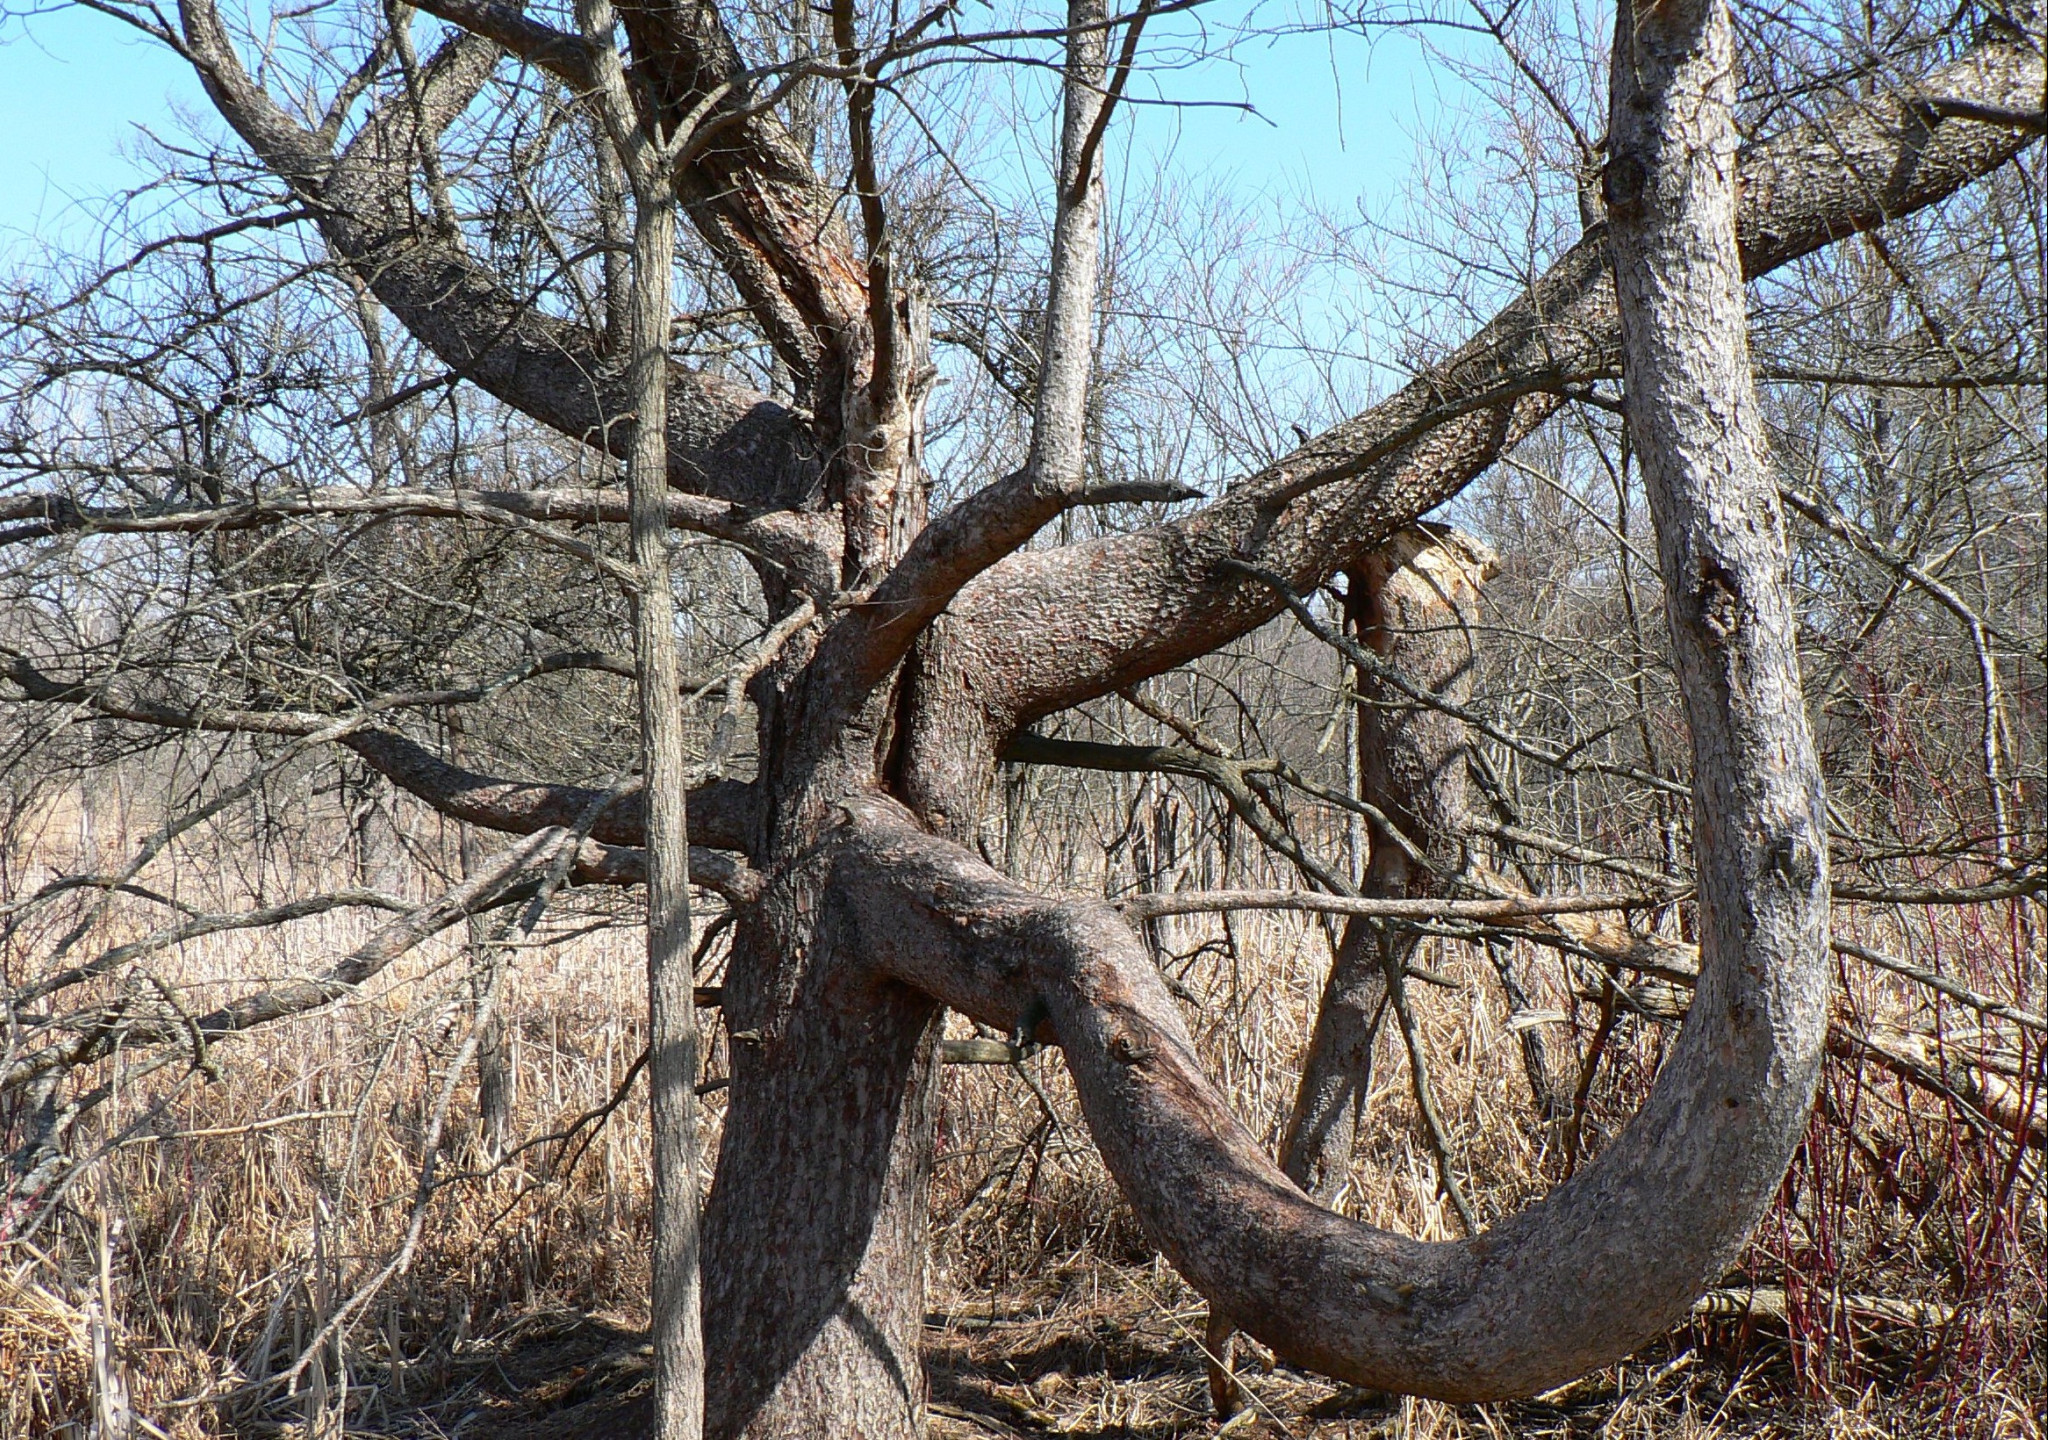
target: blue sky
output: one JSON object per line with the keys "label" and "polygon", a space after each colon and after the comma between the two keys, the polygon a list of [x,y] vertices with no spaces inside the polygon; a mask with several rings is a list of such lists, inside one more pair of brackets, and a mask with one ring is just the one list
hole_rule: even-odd
{"label": "blue sky", "polygon": [[94,228],[92,203],[137,184],[144,172],[121,152],[133,152],[138,122],[176,136],[181,129],[170,108],[174,103],[189,112],[206,104],[188,66],[106,16],[68,8],[24,22],[12,16],[0,23],[0,217],[0,252],[12,252],[25,243],[76,243],[90,238]]}
{"label": "blue sky", "polygon": [[[1143,146],[1171,151],[1177,167],[1283,193],[1315,195],[1324,205],[1345,206],[1358,198],[1389,201],[1405,179],[1415,146],[1411,133],[1417,113],[1445,99],[1439,87],[1456,85],[1427,63],[1415,39],[1393,32],[1369,45],[1356,35],[1302,35],[1244,42],[1231,60],[1165,76],[1176,96],[1228,102],[1250,100],[1259,115],[1223,108],[1142,109],[1136,122]],[[26,21],[12,17],[0,22],[0,252],[19,254],[24,246],[91,244],[96,203],[148,178],[134,158],[140,124],[176,139],[185,129],[177,114],[206,113],[206,101],[183,63],[103,15],[64,7]],[[1238,7],[1220,7],[1211,14],[1220,22]]]}
{"label": "blue sky", "polygon": [[1135,123],[1146,144],[1156,146],[1175,134],[1178,161],[1187,167],[1226,171],[1241,182],[1313,194],[1325,204],[1342,204],[1357,196],[1380,198],[1393,193],[1406,178],[1417,146],[1413,131],[1418,112],[1436,108],[1459,89],[1455,79],[1429,62],[1415,34],[1383,30],[1371,42],[1354,33],[1304,33],[1246,39],[1225,60],[1210,60],[1197,69],[1163,74],[1158,82],[1177,98],[1249,104],[1255,113],[1226,107],[1140,108]]}

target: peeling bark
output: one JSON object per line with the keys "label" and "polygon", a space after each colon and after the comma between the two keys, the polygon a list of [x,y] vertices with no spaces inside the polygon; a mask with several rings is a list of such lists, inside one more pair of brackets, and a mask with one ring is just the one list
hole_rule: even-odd
{"label": "peeling bark", "polygon": [[[1401,833],[1395,838],[1376,825],[1361,894],[1371,898],[1426,898],[1442,895],[1462,866],[1468,730],[1453,718],[1415,703],[1355,669],[1360,799],[1380,810]],[[1388,976],[1409,964],[1419,937],[1356,917],[1347,922],[1322,995],[1280,1154],[1281,1170],[1321,1203],[1332,1204],[1345,1182],[1372,1076],[1373,1052],[1388,997]],[[1470,701],[1476,662],[1469,625],[1475,620],[1480,589],[1498,565],[1481,541],[1428,527],[1411,527],[1351,573],[1347,620],[1364,644],[1430,694],[1461,707]]]}
{"label": "peeling bark", "polygon": [[[1061,1044],[1108,1167],[1169,1259],[1230,1319],[1296,1363],[1379,1388],[1468,1400],[1531,1393],[1608,1362],[1675,1321],[1736,1252],[1800,1131],[1824,1033],[1826,864],[1819,786],[1803,724],[1775,501],[1764,482],[1742,347],[1741,279],[1935,201],[2019,152],[2028,132],[1983,116],[2037,104],[2044,77],[2038,43],[2003,29],[1927,82],[1947,108],[1895,97],[1858,102],[1743,155],[1739,209],[1726,101],[1726,18],[1709,0],[1672,0],[1619,32],[1609,229],[1594,231],[1447,362],[1179,522],[1080,546],[1019,550],[1058,507],[997,483],[929,528],[919,453],[926,365],[922,299],[895,280],[875,177],[861,180],[864,264],[825,192],[766,112],[735,121],[685,167],[676,194],[805,392],[808,415],[716,378],[665,364],[668,483],[730,505],[718,525],[780,524],[802,552],[799,576],[764,560],[764,585],[817,589],[819,618],[755,681],[760,776],[690,795],[687,824],[700,843],[744,850],[754,869],[694,852],[744,906],[724,995],[733,1042],[732,1099],[704,1234],[709,1434],[903,1438],[921,1433],[924,1215],[941,1005]],[[1205,654],[1277,614],[1280,598],[1226,565],[1253,563],[1303,591],[1368,554],[1465,484],[1556,409],[1563,389],[1621,368],[1650,486],[1699,775],[1703,969],[1691,1015],[1643,1112],[1598,1160],[1536,1205],[1467,1242],[1428,1245],[1337,1217],[1305,1197],[1239,1125],[1197,1064],[1183,1021],[1138,938],[1105,906],[1037,897],[966,851],[1000,750],[1030,721]],[[220,113],[313,211],[331,250],[451,370],[572,439],[622,449],[639,429],[617,345],[521,302],[438,217],[415,213],[415,172],[500,59],[494,42],[458,37],[424,66],[419,105],[389,100],[340,152],[274,105],[239,62],[207,0],[181,0],[182,35]],[[591,790],[478,776],[393,732],[361,729],[340,742],[441,812],[486,828],[538,833],[589,810]],[[656,105],[680,115],[736,79],[738,60],[713,6],[631,9],[627,27]],[[596,840],[638,844],[647,826],[633,801],[598,821]],[[646,858],[591,845],[594,870],[645,879]],[[246,729],[313,735],[326,719],[251,715]],[[507,42],[553,45],[497,16]],[[1412,895],[1416,877],[1390,871],[1379,883]]]}

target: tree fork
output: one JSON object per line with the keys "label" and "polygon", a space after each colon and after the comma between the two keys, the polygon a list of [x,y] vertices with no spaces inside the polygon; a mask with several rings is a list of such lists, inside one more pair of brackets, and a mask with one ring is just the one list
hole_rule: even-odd
{"label": "tree fork", "polygon": [[834,891],[904,980],[989,1024],[1008,1025],[1043,998],[1104,1159],[1162,1249],[1221,1312],[1292,1360],[1360,1384],[1463,1401],[1529,1394],[1616,1358],[1677,1321],[1737,1254],[1778,1184],[1805,1124],[1826,1033],[1826,848],[1821,784],[1801,699],[1781,529],[1764,464],[1747,364],[1740,260],[1735,241],[1728,17],[1709,0],[1662,9],[1639,34],[1626,10],[1617,28],[1610,208],[1617,212],[1616,266],[1636,437],[1659,521],[1660,557],[1693,732],[1704,945],[1699,996],[1642,1112],[1598,1159],[1544,1199],[1473,1241],[1428,1245],[1336,1217],[1303,1197],[1265,1157],[1200,1071],[1182,1019],[1134,935],[1103,906],[1038,900],[880,802],[854,808]]}

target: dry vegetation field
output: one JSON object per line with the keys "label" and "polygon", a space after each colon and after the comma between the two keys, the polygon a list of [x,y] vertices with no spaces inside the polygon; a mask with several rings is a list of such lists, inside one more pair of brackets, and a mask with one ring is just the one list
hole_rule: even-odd
{"label": "dry vegetation field", "polygon": [[[759,1433],[916,1427],[920,1333],[936,1437],[2044,1440],[2048,1395],[2048,145],[2043,143],[2043,0],[1797,0],[1618,11],[1730,22],[1699,105],[1651,105],[1635,19],[1572,0],[1404,4],[958,4],[33,0],[0,21],[92,10],[102,45],[160,42],[195,70],[176,126],[135,98],[137,184],[64,241],[0,251],[0,1440],[641,1440],[662,1336],[664,1395],[690,1405],[680,1323],[650,1326],[649,990],[669,1060],[691,1004],[662,897],[684,845],[663,802],[692,791],[707,1183],[726,1107],[730,963],[743,1114],[781,1117],[733,1140],[707,1232],[717,1317],[711,1402]],[[1558,1378],[1724,1260],[1799,1132],[1823,879],[1833,887],[1834,992],[1819,1099],[1775,1203],[1687,1322],[1620,1364],[1516,1404],[1453,1406],[1336,1386],[1232,1336],[1157,1253],[1099,1157],[1060,1054],[1020,1044],[1106,994],[1176,1045],[1157,964],[1235,1116],[1318,1200],[1405,1235],[1451,1240],[1528,1206],[1613,1143],[1652,1088],[1700,974],[1696,896],[1762,920],[1740,954],[1717,927],[1709,988],[1657,1155],[1730,1155],[1597,1189],[1586,1226],[1587,1308],[1560,1306],[1532,1226],[1462,1253],[1484,1275],[1440,1346],[1381,1344],[1432,1270],[1371,1260],[1352,1374]],[[1269,1321],[1342,1311],[1270,1298],[1274,1273],[1356,1284],[1273,1200],[1206,1087],[1178,1068],[1153,1117],[1090,1103],[1146,1214],[1210,1292]],[[1354,97],[1246,121],[1264,173],[1236,175],[1180,116],[1239,111],[1253,56],[1284,93],[1306,56]],[[1670,229],[1711,284],[1646,323],[1640,232],[1678,188],[1713,203]],[[924,996],[1017,1028],[1015,1046],[954,1016],[929,1158]],[[1291,178],[1297,137],[1343,140],[1346,109],[1376,117],[1327,176]],[[1082,906],[1037,906],[1009,883],[1125,904],[1148,953]],[[1161,1050],[1120,1019],[1088,1063],[1146,1066]],[[1684,1184],[1686,1233],[1623,1230]],[[1377,1043],[1361,1105],[1320,1108]],[[664,1115],[687,1110],[688,1067],[660,1065]],[[1411,103],[1374,45],[1412,46]],[[1699,182],[1650,184],[1690,144]]]}
{"label": "dry vegetation field", "polygon": [[[219,1045],[200,1078],[136,1088],[96,1113],[76,1148],[94,1155],[41,1225],[0,1254],[0,1436],[86,1438],[109,1392],[126,1397],[139,1436],[596,1437],[627,1433],[649,1383],[643,1346],[648,1194],[644,1093],[633,1085],[645,1018],[640,937],[607,894],[559,904],[544,936],[514,957],[505,1001],[515,1082],[513,1145],[495,1159],[479,1148],[472,1058],[473,970],[458,930],[331,1009]],[[1210,1405],[1203,1303],[1153,1253],[1097,1160],[1054,1051],[1012,1066],[949,1067],[929,1219],[935,1265],[926,1335],[936,1433],[947,1437],[1096,1436],[1536,1437],[1899,1436],[2039,1437],[2048,1377],[2048,1217],[2041,1132],[2000,1128],[1999,1106],[2042,1106],[2039,1044],[2011,1053],[1975,1013],[1873,968],[1844,960],[1838,1013],[1859,1035],[1937,1034],[1944,1052],[1920,1057],[1933,1073],[1977,1076],[1977,1100],[1939,1095],[1866,1057],[1832,1060],[1808,1142],[1742,1266],[1696,1321],[1623,1364],[1526,1403],[1464,1408],[1350,1390],[1286,1369],[1241,1340],[1235,1361],[1247,1406],[1220,1424]],[[1330,946],[1313,917],[1254,915],[1163,921],[1158,952],[1187,1005],[1207,1062],[1256,1132],[1277,1142]],[[1457,1162],[1483,1218],[1520,1206],[1565,1172],[1569,1137],[1533,1113],[1519,1044],[1486,956],[1459,942],[1429,941],[1421,962],[1449,984],[1418,987],[1418,1005]],[[1602,1005],[1569,991],[1554,951],[1517,954],[1555,1063],[1581,1079],[1581,1148],[1594,1149],[1626,1118],[1653,1073],[1667,1027],[1623,1008],[1589,1072]],[[1400,1062],[1384,1038],[1367,1134],[1343,1205],[1353,1213],[1425,1238],[1456,1235]],[[1934,966],[1981,992],[2025,1000],[2041,974],[2039,923],[2020,901],[1939,910],[1920,932],[1861,933],[1862,917],[1838,914],[1837,928]],[[345,952],[369,923],[327,914],[271,931],[210,935],[152,957],[150,974],[189,1012],[254,979],[301,975]],[[306,894],[317,876],[266,873],[260,852],[178,869],[179,899],[204,906],[264,890]],[[36,864],[77,865],[81,817],[74,802],[42,812]],[[408,841],[439,846],[439,821],[419,814]],[[112,942],[137,922],[119,908],[100,923]],[[699,979],[716,983],[716,939]]]}

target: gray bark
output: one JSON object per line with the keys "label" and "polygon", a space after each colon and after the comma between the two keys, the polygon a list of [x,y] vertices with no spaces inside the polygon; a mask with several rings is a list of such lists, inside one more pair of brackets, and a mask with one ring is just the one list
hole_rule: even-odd
{"label": "gray bark", "polygon": [[1806,1121],[1826,1032],[1826,846],[1819,770],[1805,725],[1780,529],[1748,376],[1734,194],[1727,12],[1709,0],[1618,25],[1610,189],[1633,423],[1659,523],[1660,558],[1693,737],[1703,938],[1699,996],[1643,1111],[1596,1162],[1538,1203],[1473,1241],[1428,1246],[1332,1216],[1285,1183],[1199,1072],[1181,1019],[1131,931],[1099,907],[1038,901],[879,805],[865,807],[844,855],[847,902],[894,920],[887,933],[870,919],[863,937],[906,980],[989,1023],[1006,1024],[1045,1005],[1105,1159],[1162,1248],[1221,1312],[1292,1360],[1358,1383],[1464,1401],[1533,1392],[1619,1356],[1685,1315],[1693,1298],[1734,1259],[1780,1180]]}
{"label": "gray bark", "polygon": [[1280,1149],[1280,1165],[1286,1176],[1320,1203],[1335,1206],[1345,1189],[1372,1080],[1375,1052],[1388,997],[1377,928],[1355,916],[1346,923],[1316,1010],[1311,1038]]}
{"label": "gray bark", "polygon": [[[1797,1138],[1820,1046],[1825,854],[1772,506],[1742,374],[1740,279],[1937,200],[2018,152],[2027,132],[1893,97],[1863,101],[1751,149],[1738,211],[1725,100],[1725,19],[1693,0],[1622,34],[1610,203],[1620,288],[1609,286],[1608,234],[1595,231],[1445,364],[1179,522],[1081,546],[1021,549],[1071,498],[1003,479],[921,526],[922,306],[892,282],[874,176],[860,183],[867,260],[768,107],[736,112],[673,189],[795,378],[805,412],[658,358],[651,286],[635,312],[632,374],[596,335],[528,306],[412,201],[417,162],[476,96],[500,53],[488,42],[458,38],[422,67],[419,103],[384,103],[340,150],[274,105],[239,62],[206,0],[182,0],[183,38],[217,106],[258,157],[314,209],[328,245],[449,368],[575,440],[630,451],[635,562],[654,570],[663,520],[685,510],[706,527],[776,527],[792,564],[760,567],[772,607],[799,585],[836,600],[755,684],[760,776],[690,795],[686,818],[701,840],[745,851],[754,872],[725,862],[722,881],[743,910],[725,995],[734,1044],[732,1102],[704,1233],[710,1434],[911,1438],[922,1430],[922,1249],[940,1004],[1006,1029],[1044,1015],[1038,1038],[1061,1043],[1108,1166],[1168,1256],[1224,1314],[1295,1362],[1377,1387],[1467,1399],[1538,1391],[1614,1358],[1676,1319],[1737,1249]],[[1028,722],[1209,652],[1277,614],[1279,598],[1225,563],[1251,561],[1306,591],[1457,491],[1558,406],[1561,387],[1624,365],[1640,451],[1661,450],[1651,485],[1699,775],[1704,969],[1697,1000],[1645,1110],[1599,1160],[1537,1205],[1470,1242],[1428,1246],[1336,1217],[1304,1197],[1240,1127],[1197,1066],[1180,1015],[1135,935],[1102,907],[1040,898],[968,853],[996,756]],[[596,839],[645,845],[656,997],[687,981],[684,808],[657,647],[671,620],[658,582],[638,607],[650,796],[599,820]],[[591,792],[472,774],[392,730],[363,729],[341,742],[448,815],[516,833],[567,822]],[[669,124],[736,79],[738,59],[713,4],[627,11],[647,113]],[[2039,105],[2039,45],[2004,29],[1928,81],[1929,92],[1994,111]],[[589,48],[505,7],[436,0],[430,6],[553,71],[587,77]],[[326,717],[160,715],[160,723],[316,735]],[[222,1016],[223,1031],[338,993],[369,960],[324,983]],[[14,673],[38,700],[105,695]],[[686,1159],[658,1150],[664,1190],[680,1196]],[[595,846],[598,871],[623,878],[634,862]]]}
{"label": "gray bark", "polygon": [[1076,489],[1085,482],[1088,399],[1093,364],[1103,187],[1096,124],[1104,113],[1108,41],[1103,0],[1069,0],[1067,56],[1055,221],[1029,467],[1038,486],[1057,491]]}
{"label": "gray bark", "polygon": [[707,1434],[771,1440],[915,1440],[923,1435],[926,1386],[920,1351],[924,1309],[924,1253],[941,1011],[927,996],[868,971],[871,957],[807,878],[772,890],[738,934],[725,988],[733,1083],[705,1226],[707,1348],[722,1360],[707,1376]]}
{"label": "gray bark", "polygon": [[[633,610],[646,798],[647,942],[653,1171],[651,1332],[656,1352],[656,1440],[693,1440],[702,1433],[704,1372],[700,1276],[697,1083],[700,1045],[695,1013],[688,833],[688,775],[666,542],[666,437],[659,425],[637,425],[627,467],[633,502],[632,551],[644,580]],[[633,251],[632,347],[636,410],[643,415],[665,414],[670,282],[674,251],[674,218],[664,195],[636,205]]]}
{"label": "gray bark", "polygon": [[632,419],[626,466],[631,516],[629,544],[639,583],[632,605],[643,786],[652,1180],[650,1330],[655,1362],[654,1440],[698,1440],[703,1435],[705,1372],[702,1325],[697,1083],[700,1045],[695,1006],[688,830],[689,768],[686,754],[668,543],[669,344],[676,243],[672,188],[673,153],[659,115],[637,105],[612,35],[616,17],[608,0],[578,0],[577,17],[589,46],[599,114],[628,181],[633,201],[628,382]]}
{"label": "gray bark", "polygon": [[[504,1003],[506,965],[502,950],[490,944],[487,924],[481,915],[472,915],[466,925],[472,960],[472,998],[482,1018],[476,1038],[479,1142],[484,1158],[493,1162],[503,1155],[510,1131],[515,1084],[506,1015],[511,1007]],[[459,824],[458,849],[461,875],[465,881],[475,877],[483,864],[483,852],[474,826]],[[451,711],[448,724],[450,757],[459,763],[462,753],[462,721]],[[499,1003],[485,1005],[485,997],[495,995]]]}

